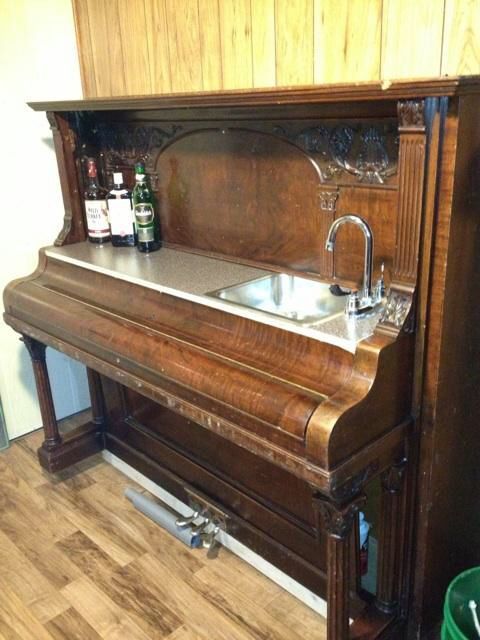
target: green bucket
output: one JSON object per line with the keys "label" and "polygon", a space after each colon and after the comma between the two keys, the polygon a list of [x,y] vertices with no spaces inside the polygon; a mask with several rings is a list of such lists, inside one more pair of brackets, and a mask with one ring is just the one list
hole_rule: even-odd
{"label": "green bucket", "polygon": [[441,640],[475,640],[479,637],[476,631],[473,619],[472,612],[469,607],[469,601],[472,600],[477,603],[477,613],[480,618],[480,567],[476,567],[459,574],[450,584],[446,594],[444,606],[444,618],[441,635]]}

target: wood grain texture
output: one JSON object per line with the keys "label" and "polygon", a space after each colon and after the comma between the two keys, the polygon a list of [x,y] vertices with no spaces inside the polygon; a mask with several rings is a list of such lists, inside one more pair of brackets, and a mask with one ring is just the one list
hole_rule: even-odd
{"label": "wood grain texture", "polygon": [[122,48],[123,66],[125,78],[125,84],[128,88],[128,92],[139,95],[151,93],[152,89],[150,70],[149,51],[147,33],[146,16],[144,0],[117,0]]}
{"label": "wood grain texture", "polygon": [[315,48],[314,59],[314,83],[320,83],[373,80],[380,77],[381,28],[382,20],[382,0],[314,0],[314,26],[315,30],[314,41]]}
{"label": "wood grain texture", "polygon": [[224,89],[242,88],[251,87],[253,75],[252,70],[252,45],[250,0],[220,0],[219,5],[219,11],[222,59],[222,85]]}
{"label": "wood grain texture", "polygon": [[438,76],[440,72],[440,65],[442,45],[443,11],[443,0],[405,0],[401,2],[397,0],[384,0],[383,5],[381,67],[381,78],[385,79]]}
{"label": "wood grain texture", "polygon": [[276,55],[276,77],[278,86],[289,86],[305,84],[312,84],[314,77],[313,70],[314,48],[313,35],[314,31],[313,18],[313,5],[311,0],[297,0],[294,4],[289,0],[275,0]]}
{"label": "wood grain texture", "polygon": [[171,92],[172,88],[168,39],[168,32],[165,0],[144,0],[145,4],[146,34],[148,46],[148,52],[149,68],[151,87],[153,93],[166,93]]}
{"label": "wood grain texture", "polygon": [[480,0],[445,0],[445,6],[443,44],[441,74],[453,74],[466,75],[480,73]]}
{"label": "wood grain texture", "polygon": [[[123,52],[122,33],[116,0],[108,3],[92,0],[86,0],[84,6],[87,10],[96,81],[96,96],[104,96],[123,95],[128,91],[125,78]],[[80,43],[80,52],[83,45]],[[77,9],[81,6],[77,3]]]}
{"label": "wood grain texture", "polygon": [[401,3],[396,0],[201,0],[118,0],[112,1],[74,0],[73,4],[84,93],[85,97],[261,87],[384,79],[478,73],[480,68],[480,0],[407,0]]}
{"label": "wood grain texture", "polygon": [[183,0],[179,2],[172,0],[165,0],[165,5],[168,36],[168,42],[171,76],[171,89],[175,92],[193,91],[201,90],[203,86],[202,81],[201,53],[198,8],[197,0]]}
{"label": "wood grain texture", "polygon": [[[301,638],[320,640],[325,637],[325,621],[226,550],[222,550],[214,564],[207,560],[204,552],[190,550],[142,515],[122,496],[125,485],[137,486],[98,457],[73,469],[64,480],[41,474],[34,457],[34,452],[40,441],[38,432],[18,441],[0,454],[0,550],[2,565],[0,576],[0,637],[17,640],[153,640],[157,638],[176,640],[254,640],[271,637],[287,640]],[[104,527],[108,532],[118,527],[144,550],[122,568],[96,541],[104,539]],[[58,557],[55,570],[65,578],[53,582],[45,564],[29,560],[25,553],[27,548],[39,558],[45,553],[50,559],[52,547],[45,533],[58,527],[56,491],[60,496],[62,520],[76,523],[58,530],[59,535],[53,546]],[[278,606],[302,620],[302,634],[298,634],[290,618],[277,616]],[[51,496],[55,506],[26,512],[21,505],[44,504],[45,495]],[[101,507],[101,518],[92,517],[92,504]],[[16,497],[5,510],[5,499],[13,490]],[[17,476],[19,455],[23,461],[21,475]],[[89,523],[88,528],[78,527],[81,522]]]}
{"label": "wood grain texture", "polygon": [[423,133],[407,133],[401,136],[400,151],[400,165],[399,206],[397,224],[397,230],[395,254],[393,268],[393,281],[414,287],[417,279],[417,269],[418,261],[423,198],[423,181],[425,170],[425,158],[426,152],[425,137]]}
{"label": "wood grain texture", "polygon": [[50,635],[56,640],[101,640],[102,636],[100,636],[94,628],[79,614],[75,608],[71,607],[64,612],[60,614],[48,622],[45,626]]}
{"label": "wood grain texture", "polygon": [[252,35],[253,79],[252,87],[264,87],[275,86],[276,82],[276,64],[275,41],[275,0],[255,0],[251,1]]}
{"label": "wood grain texture", "polygon": [[222,88],[222,63],[220,25],[219,16],[219,0],[198,0],[198,8],[200,35],[202,78],[204,90],[218,90]]}
{"label": "wood grain texture", "polygon": [[95,60],[94,56],[87,3],[81,0],[72,0],[72,6],[74,13],[74,18],[78,51],[83,92],[85,98],[97,96]]}

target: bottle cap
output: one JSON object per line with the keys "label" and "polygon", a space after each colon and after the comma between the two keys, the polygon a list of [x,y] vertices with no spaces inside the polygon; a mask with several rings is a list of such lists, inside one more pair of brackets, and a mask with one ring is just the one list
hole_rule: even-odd
{"label": "bottle cap", "polygon": [[114,172],[113,175],[113,180],[115,185],[119,185],[123,184],[123,174],[120,172]]}
{"label": "bottle cap", "polygon": [[145,168],[144,163],[139,161],[140,162],[135,163],[135,173],[138,174],[145,174]]}
{"label": "bottle cap", "polygon": [[88,158],[87,162],[88,176],[91,177],[96,177],[97,175],[96,161],[92,158]]}

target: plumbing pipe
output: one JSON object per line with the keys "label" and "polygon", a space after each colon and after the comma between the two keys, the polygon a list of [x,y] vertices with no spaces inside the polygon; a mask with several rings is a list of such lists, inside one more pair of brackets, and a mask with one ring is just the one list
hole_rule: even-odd
{"label": "plumbing pipe", "polygon": [[123,494],[129,499],[137,509],[188,546],[192,548],[197,548],[202,546],[202,540],[200,532],[192,532],[191,528],[180,528],[176,525],[176,521],[181,516],[168,508],[151,500],[137,491],[131,488],[127,488]]}

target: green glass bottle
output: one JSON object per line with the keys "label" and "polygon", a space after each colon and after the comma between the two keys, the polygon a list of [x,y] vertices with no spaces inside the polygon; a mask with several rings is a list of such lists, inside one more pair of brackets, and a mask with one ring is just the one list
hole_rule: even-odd
{"label": "green glass bottle", "polygon": [[160,244],[158,236],[158,226],[155,218],[154,203],[154,197],[151,189],[148,183],[144,164],[138,161],[135,165],[135,178],[136,182],[132,193],[132,197],[134,212],[138,241],[137,247],[140,252],[149,252],[154,251],[160,248]]}

